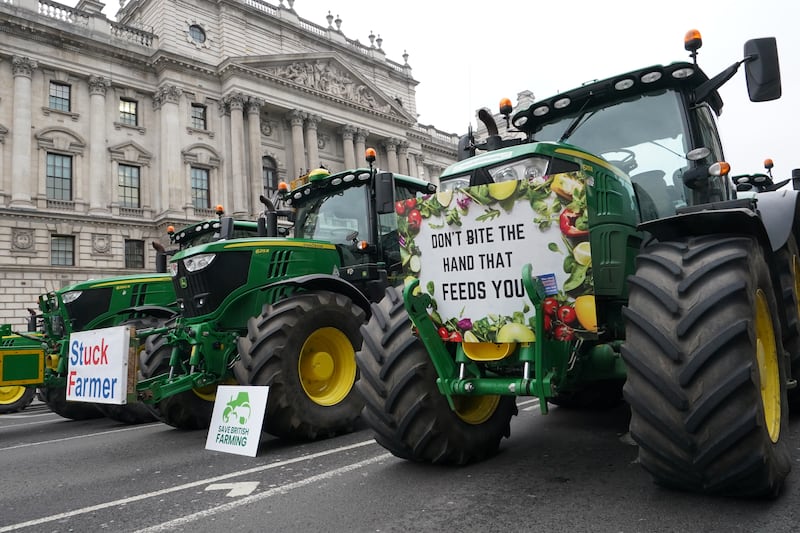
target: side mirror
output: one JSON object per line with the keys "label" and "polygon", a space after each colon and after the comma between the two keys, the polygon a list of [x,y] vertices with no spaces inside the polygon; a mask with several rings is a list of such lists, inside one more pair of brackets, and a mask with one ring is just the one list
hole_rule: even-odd
{"label": "side mirror", "polygon": [[394,193],[393,174],[390,172],[380,172],[375,175],[374,181],[376,214],[385,214],[394,212]]}
{"label": "side mirror", "polygon": [[776,40],[774,37],[748,40],[744,45],[745,71],[749,97],[752,102],[770,101],[780,98],[782,93],[779,63]]}
{"label": "side mirror", "polygon": [[220,240],[227,240],[232,238],[234,230],[234,221],[232,217],[228,216],[224,216],[220,218]]}

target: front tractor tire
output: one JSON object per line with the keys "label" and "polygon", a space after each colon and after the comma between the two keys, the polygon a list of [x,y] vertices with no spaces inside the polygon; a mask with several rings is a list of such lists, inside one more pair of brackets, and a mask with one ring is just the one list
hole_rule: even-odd
{"label": "front tractor tire", "polygon": [[397,288],[389,287],[384,298],[377,304],[373,304],[371,320],[362,328],[364,342],[356,357],[361,375],[357,386],[365,401],[363,416],[374,431],[376,441],[397,457],[414,461],[438,464],[460,465],[486,459],[497,452],[501,438],[510,436],[510,420],[517,412],[515,398],[506,396],[455,397],[456,411],[451,410],[446,398],[439,391],[436,384],[436,372],[423,343],[413,335],[411,321],[404,306],[402,294]]}
{"label": "front tractor tire", "polygon": [[[105,416],[110,419],[125,424],[132,425],[156,421],[157,419],[151,408],[144,404],[139,402],[133,402],[121,405],[111,404],[96,404],[97,409]],[[153,317],[140,317],[142,318],[131,319],[121,323],[120,325],[127,326],[134,326],[137,330],[162,327],[166,320]],[[139,354],[144,349],[144,345],[140,345]]]}
{"label": "front tractor tire", "polygon": [[31,404],[36,395],[36,387],[18,386],[0,386],[0,414],[9,414],[21,411]]}
{"label": "front tractor tire", "polygon": [[64,418],[75,420],[85,420],[99,418],[104,416],[97,408],[97,404],[84,402],[71,401],[67,401],[66,396],[66,385],[59,387],[41,387],[40,390],[43,400],[51,411]]}
{"label": "front tractor tire", "polygon": [[[182,430],[197,430],[209,428],[212,415],[217,388],[216,384],[199,389],[194,389],[182,392],[163,398],[154,405],[146,404],[154,416],[163,423]],[[159,334],[148,336],[145,343],[145,348],[140,354],[140,372],[145,379],[169,373],[170,369],[169,363],[172,351],[172,347],[164,335]]]}
{"label": "front tractor tire", "polygon": [[626,340],[621,353],[629,371],[623,393],[631,408],[630,434],[639,445],[639,462],[663,486],[690,491],[748,497],[776,497],[791,466],[787,446],[788,413],[785,370],[775,292],[761,246],[753,237],[717,235],[659,243],[644,249],[638,257],[636,274],[629,279],[630,289],[629,305],[624,312],[626,319]]}
{"label": "front tractor tire", "polygon": [[270,387],[264,423],[264,431],[281,438],[292,440],[313,440],[353,431],[364,403],[354,387],[358,374],[354,354],[361,344],[360,326],[366,321],[366,313],[345,295],[326,291],[315,291],[295,295],[273,304],[265,305],[260,316],[251,318],[247,325],[247,334],[238,340],[239,359],[233,367],[238,383]]}

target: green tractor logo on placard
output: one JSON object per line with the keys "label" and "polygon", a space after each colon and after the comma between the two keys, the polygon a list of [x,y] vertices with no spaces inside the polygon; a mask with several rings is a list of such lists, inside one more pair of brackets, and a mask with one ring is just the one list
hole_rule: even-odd
{"label": "green tractor logo on placard", "polygon": [[251,414],[251,408],[249,400],[249,396],[247,392],[239,392],[236,397],[231,397],[231,400],[227,403],[223,413],[223,419],[226,424],[232,423],[236,423],[240,425],[246,425]]}

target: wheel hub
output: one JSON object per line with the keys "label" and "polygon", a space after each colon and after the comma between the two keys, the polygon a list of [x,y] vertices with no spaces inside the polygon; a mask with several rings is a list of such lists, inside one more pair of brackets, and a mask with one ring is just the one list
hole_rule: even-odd
{"label": "wheel hub", "polygon": [[0,386],[0,404],[11,404],[17,401],[22,398],[25,393],[26,388],[22,386]]}

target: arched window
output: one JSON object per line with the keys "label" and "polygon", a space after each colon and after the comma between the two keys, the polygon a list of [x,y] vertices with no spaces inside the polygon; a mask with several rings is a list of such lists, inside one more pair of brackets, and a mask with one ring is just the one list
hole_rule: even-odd
{"label": "arched window", "polygon": [[265,196],[270,197],[277,191],[278,183],[277,165],[275,160],[271,157],[266,156],[262,158],[262,183],[264,194]]}

